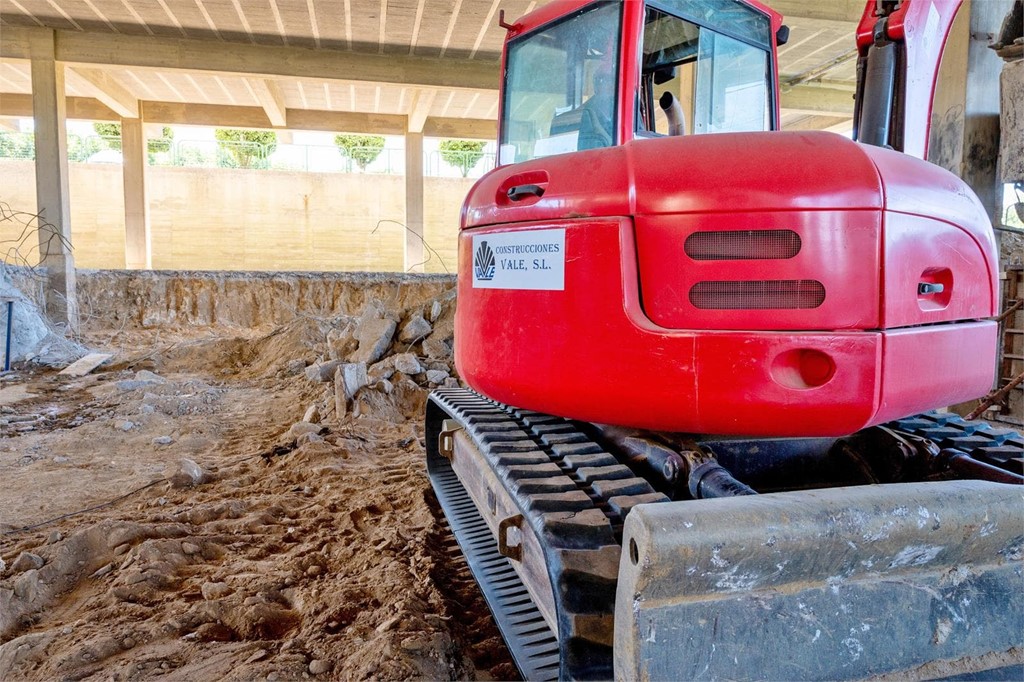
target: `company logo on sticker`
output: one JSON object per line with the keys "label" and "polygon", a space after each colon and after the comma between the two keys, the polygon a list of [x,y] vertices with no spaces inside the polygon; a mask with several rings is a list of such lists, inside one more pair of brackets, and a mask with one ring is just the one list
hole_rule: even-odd
{"label": "company logo on sticker", "polygon": [[495,259],[493,251],[488,246],[486,241],[482,241],[480,245],[476,250],[474,260],[474,271],[475,279],[482,281],[489,281],[493,280],[495,272]]}
{"label": "company logo on sticker", "polygon": [[565,229],[549,229],[545,230],[522,230],[473,236],[473,251],[472,284],[474,288],[533,290],[564,290],[565,270]]}

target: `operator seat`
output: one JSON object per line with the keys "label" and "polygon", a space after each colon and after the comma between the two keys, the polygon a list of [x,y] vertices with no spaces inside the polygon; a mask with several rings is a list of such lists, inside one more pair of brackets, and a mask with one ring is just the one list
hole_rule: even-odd
{"label": "operator seat", "polygon": [[608,147],[612,145],[612,121],[602,122],[594,107],[588,106],[593,99],[575,109],[559,114],[551,121],[550,136],[554,136],[578,132],[577,151]]}

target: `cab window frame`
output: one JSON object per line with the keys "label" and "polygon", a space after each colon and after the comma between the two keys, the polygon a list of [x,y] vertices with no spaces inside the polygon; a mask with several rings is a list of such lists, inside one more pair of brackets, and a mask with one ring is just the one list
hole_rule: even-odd
{"label": "cab window frame", "polygon": [[[622,73],[625,11],[621,0],[600,0],[510,39],[505,45],[503,55],[502,92],[498,125],[498,166],[508,165],[520,162],[516,160],[502,160],[500,151],[504,145],[512,143],[507,137],[510,120],[509,100],[513,93],[510,83],[511,72],[510,66],[511,56],[517,47],[531,38],[552,30],[565,23],[576,20],[585,15],[611,6],[617,8],[614,24],[614,44],[615,48],[614,63],[615,70],[614,89],[612,94],[611,143],[605,147],[620,146],[624,141],[619,130],[621,118],[619,104],[622,97]],[[536,160],[545,156],[531,156],[528,160]]]}
{"label": "cab window frame", "polygon": [[775,62],[774,37],[771,32],[771,16],[754,7],[741,2],[742,10],[755,14],[765,22],[767,33],[765,42],[753,39],[738,32],[705,20],[693,14],[674,6],[671,0],[649,0],[644,3],[644,21],[640,28],[637,63],[638,79],[634,107],[635,115],[634,136],[638,138],[660,138],[666,135],[645,128],[642,114],[643,81],[644,31],[646,24],[647,9],[653,9],[666,15],[695,25],[701,30],[706,30],[742,43],[765,53],[767,94],[766,105],[769,118],[768,131],[779,131],[779,121],[777,101],[778,93],[778,76]]}

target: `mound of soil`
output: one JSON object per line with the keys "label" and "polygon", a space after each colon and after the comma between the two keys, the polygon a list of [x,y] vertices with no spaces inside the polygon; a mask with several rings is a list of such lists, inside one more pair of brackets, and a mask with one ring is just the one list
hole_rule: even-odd
{"label": "mound of soil", "polygon": [[[169,337],[144,331],[95,334],[90,342],[120,351],[112,363],[81,379],[67,380],[46,369],[22,369],[0,387],[0,679],[133,679],[166,674],[185,679],[509,679],[517,674],[442,517],[425,473],[421,409],[431,383],[424,372],[390,374],[388,392],[379,384],[362,388],[341,416],[327,408],[337,398],[333,382],[323,383],[300,368],[330,361],[328,335],[351,320],[302,318],[267,332]],[[383,359],[405,352],[450,370],[450,358],[427,357],[422,338],[401,342],[398,331],[410,316],[431,316],[428,309],[394,311],[396,334]],[[432,310],[435,342],[450,338],[450,310]]]}

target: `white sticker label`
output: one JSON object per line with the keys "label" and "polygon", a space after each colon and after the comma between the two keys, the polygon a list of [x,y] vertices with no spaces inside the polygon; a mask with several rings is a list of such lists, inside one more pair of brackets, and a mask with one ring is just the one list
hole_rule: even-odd
{"label": "white sticker label", "polygon": [[533,156],[536,158],[540,158],[578,151],[578,145],[579,131],[572,131],[570,132],[556,135],[549,137],[536,140],[534,145]]}
{"label": "white sticker label", "polygon": [[550,229],[544,230],[523,231],[473,236],[472,287],[479,288],[534,290],[564,290],[565,254],[565,229]]}

